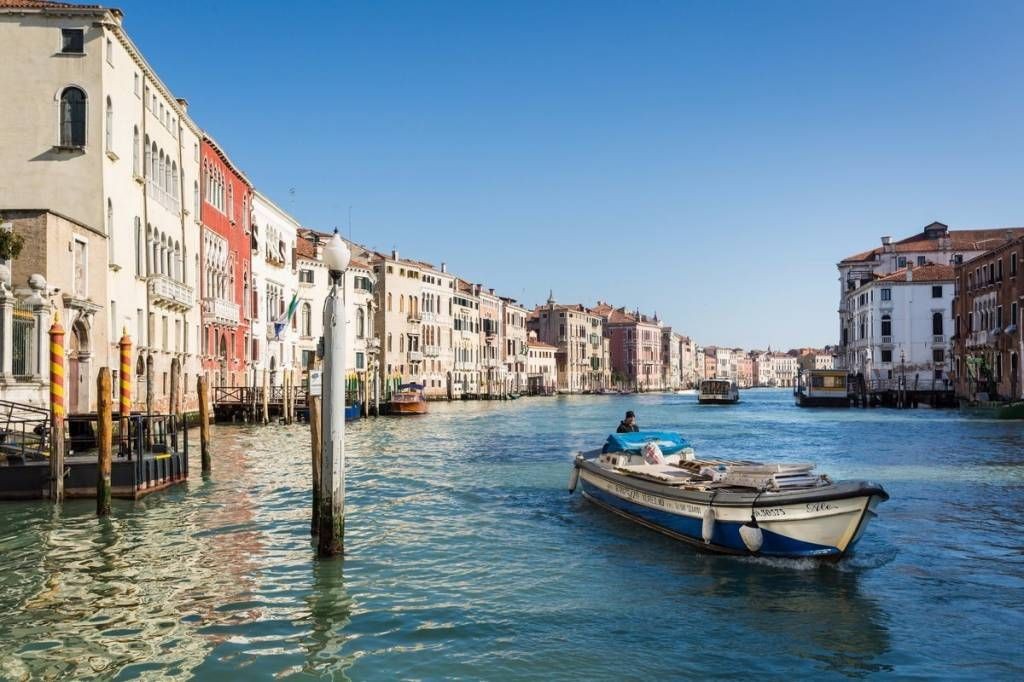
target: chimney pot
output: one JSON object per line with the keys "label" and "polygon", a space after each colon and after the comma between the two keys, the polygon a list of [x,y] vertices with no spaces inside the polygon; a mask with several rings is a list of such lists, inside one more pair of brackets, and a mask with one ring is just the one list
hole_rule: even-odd
{"label": "chimney pot", "polygon": [[392,249],[391,254],[392,261],[393,260],[399,260],[399,253],[397,249]]}
{"label": "chimney pot", "polygon": [[188,110],[188,103],[186,99],[182,98],[177,98],[176,100],[179,105],[186,114]]}
{"label": "chimney pot", "polygon": [[442,262],[440,268],[441,266],[441,272],[443,273],[447,273],[447,267],[445,262]]}
{"label": "chimney pot", "polygon": [[908,282],[912,282],[913,280],[913,266],[909,263],[908,266],[906,270],[906,281]]}
{"label": "chimney pot", "polygon": [[887,246],[890,245],[891,241],[891,237],[889,236],[882,236],[881,238],[881,242],[883,246]]}

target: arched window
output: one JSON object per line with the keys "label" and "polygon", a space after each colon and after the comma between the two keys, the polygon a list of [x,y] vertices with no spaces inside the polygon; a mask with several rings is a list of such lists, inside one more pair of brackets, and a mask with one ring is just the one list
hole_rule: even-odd
{"label": "arched window", "polygon": [[390,312],[392,311],[392,294],[389,292],[387,295],[387,311]]}
{"label": "arched window", "polygon": [[311,307],[309,303],[303,303],[301,317],[301,334],[307,337],[312,336],[311,331],[311,321],[312,317],[311,312]]}
{"label": "arched window", "polygon": [[106,100],[105,123],[105,139],[106,151],[111,152],[113,151],[113,110],[111,98],[108,96]]}
{"label": "arched window", "polygon": [[86,95],[82,89],[75,87],[68,87],[63,90],[60,97],[60,145],[67,147],[84,147],[86,143]]}
{"label": "arched window", "polygon": [[399,311],[400,313],[404,312],[405,308],[405,299],[404,294],[401,294],[399,300]]}
{"label": "arched window", "polygon": [[943,335],[943,315],[939,312],[934,312],[932,318],[933,335]]}
{"label": "arched window", "polygon": [[171,174],[171,186],[170,190],[173,198],[176,202],[179,198],[178,193],[178,171],[176,161],[172,161]]}
{"label": "arched window", "polygon": [[399,338],[399,353],[405,352],[404,351],[404,335],[400,335]]}
{"label": "arched window", "polygon": [[356,338],[364,338],[365,330],[365,323],[364,312],[362,308],[357,308],[356,325]]}
{"label": "arched window", "polygon": [[158,167],[158,149],[155,140],[150,144],[150,164],[149,175],[150,179],[159,182]]}
{"label": "arched window", "polygon": [[886,314],[881,317],[881,336],[892,336],[892,330],[891,315]]}
{"label": "arched window", "polygon": [[198,219],[200,209],[199,188],[199,184],[198,180],[194,182],[194,214]]}
{"label": "arched window", "polygon": [[392,334],[389,332],[387,335],[387,351],[390,352],[392,351]]}
{"label": "arched window", "polygon": [[133,132],[133,175],[137,177],[140,175],[140,153],[139,146],[140,142],[139,137],[139,131],[137,126],[135,126]]}

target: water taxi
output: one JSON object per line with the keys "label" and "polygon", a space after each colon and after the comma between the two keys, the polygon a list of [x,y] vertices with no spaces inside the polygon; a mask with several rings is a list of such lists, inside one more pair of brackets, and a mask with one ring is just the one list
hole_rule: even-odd
{"label": "water taxi", "polygon": [[728,379],[705,379],[700,382],[698,393],[698,403],[703,404],[734,404],[739,402],[739,394],[736,382]]}
{"label": "water taxi", "polygon": [[427,402],[423,391],[424,387],[422,384],[410,383],[400,385],[397,390],[393,395],[390,402],[390,413],[394,415],[402,415],[425,414],[427,411]]}
{"label": "water taxi", "polygon": [[796,558],[838,559],[846,555],[861,538],[878,505],[889,498],[882,486],[866,481],[832,481],[827,475],[814,473],[812,463],[772,463],[700,459],[682,435],[668,432],[640,432],[610,435],[602,449],[576,454],[569,486],[570,493],[579,485],[586,499],[633,522],[708,551],[728,554]]}
{"label": "water taxi", "polygon": [[806,407],[849,407],[851,403],[848,384],[848,373],[844,370],[809,369],[801,372],[794,388],[794,397],[797,406]]}

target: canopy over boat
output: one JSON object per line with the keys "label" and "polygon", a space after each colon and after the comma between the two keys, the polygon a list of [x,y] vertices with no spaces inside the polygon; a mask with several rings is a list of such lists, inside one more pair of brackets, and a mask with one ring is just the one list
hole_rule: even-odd
{"label": "canopy over boat", "polygon": [[405,384],[401,384],[397,390],[405,390],[422,391],[425,385],[412,382]]}
{"label": "canopy over boat", "polygon": [[691,446],[689,442],[679,434],[674,432],[652,431],[642,431],[626,433],[614,433],[609,436],[602,452],[624,452],[634,454],[640,454],[647,443],[654,442],[665,456],[675,454]]}

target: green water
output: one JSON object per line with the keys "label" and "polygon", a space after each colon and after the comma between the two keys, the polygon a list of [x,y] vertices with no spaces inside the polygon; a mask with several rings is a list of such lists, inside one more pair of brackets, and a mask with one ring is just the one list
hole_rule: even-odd
{"label": "green water", "polygon": [[[0,504],[0,677],[267,679],[293,676],[362,679],[661,679],[686,677],[896,676],[1018,679],[1024,675],[1024,423],[964,420],[951,411],[799,410],[784,391],[749,391],[735,407],[698,407],[693,396],[536,398],[504,403],[432,404],[428,417],[368,420],[350,426],[345,559],[316,561],[309,539],[309,443],[307,426],[215,427],[214,475],[134,503],[115,502],[112,518],[97,521],[94,502]],[[573,450],[597,445],[630,407],[645,427],[682,430],[703,455],[816,461],[832,475],[881,481],[892,495],[850,559],[838,565],[707,556],[609,514],[565,492]]]}

